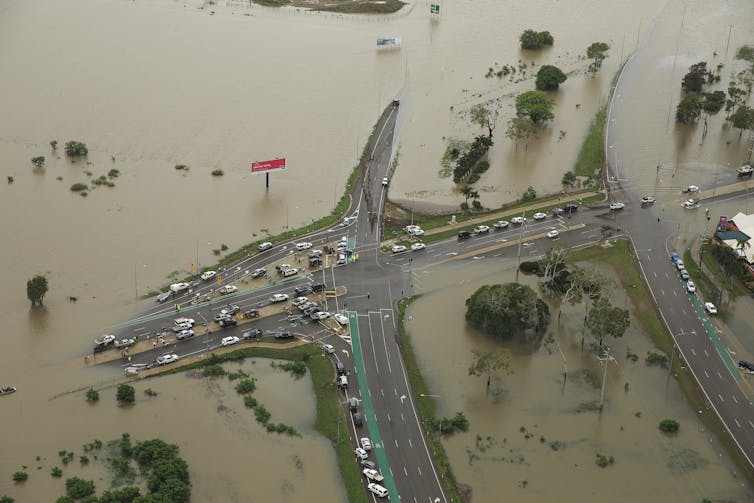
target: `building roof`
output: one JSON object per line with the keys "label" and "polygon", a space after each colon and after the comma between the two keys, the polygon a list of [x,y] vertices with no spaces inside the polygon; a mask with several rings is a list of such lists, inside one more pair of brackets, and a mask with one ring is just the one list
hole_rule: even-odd
{"label": "building roof", "polygon": [[747,215],[740,212],[731,218],[738,230],[739,231],[724,231],[717,234],[719,239],[723,240],[729,247],[735,250],[750,264],[754,264],[754,243],[748,243],[750,246],[739,247],[739,242],[750,242],[750,236],[754,235],[754,214]]}

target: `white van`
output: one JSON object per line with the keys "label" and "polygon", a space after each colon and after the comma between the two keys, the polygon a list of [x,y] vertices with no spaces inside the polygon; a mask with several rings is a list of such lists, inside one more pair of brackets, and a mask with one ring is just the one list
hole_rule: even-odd
{"label": "white van", "polygon": [[348,383],[347,376],[343,375],[340,375],[337,380],[337,384],[339,388],[345,389],[348,387]]}
{"label": "white van", "polygon": [[368,486],[369,491],[381,498],[387,496],[388,492],[384,487],[376,483],[369,483]]}
{"label": "white van", "polygon": [[290,268],[286,269],[283,269],[282,272],[282,276],[285,277],[289,277],[297,274],[298,272],[299,271],[295,268]]}

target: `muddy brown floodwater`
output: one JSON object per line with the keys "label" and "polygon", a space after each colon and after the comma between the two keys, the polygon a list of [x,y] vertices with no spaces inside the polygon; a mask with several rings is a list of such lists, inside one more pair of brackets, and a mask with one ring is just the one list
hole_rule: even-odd
{"label": "muddy brown floodwater", "polygon": [[[516,501],[615,502],[648,501],[700,501],[705,497],[715,501],[748,501],[752,493],[733,475],[734,469],[688,405],[665,369],[644,366],[644,355],[653,348],[649,339],[638,330],[635,318],[622,340],[608,341],[615,359],[608,366],[603,413],[589,410],[588,404],[599,403],[603,368],[593,353],[581,350],[584,305],[564,307],[558,324],[557,306],[551,306],[552,320],[547,333],[553,339],[532,354],[514,349],[510,375],[494,381],[487,395],[484,378],[467,375],[473,349],[486,350],[500,344],[464,324],[465,299],[485,283],[514,281],[515,261],[489,257],[483,260],[446,265],[415,273],[424,295],[409,308],[407,325],[422,369],[438,407],[438,415],[451,416],[462,410],[470,421],[470,431],[456,434],[443,441],[457,481],[473,486],[473,502],[498,502],[503,494]],[[682,429],[676,437],[666,437],[656,427],[664,417],[679,420]],[[598,453],[615,460],[613,465],[601,469],[594,463]],[[613,292],[612,303],[631,306],[619,292]],[[521,276],[521,281],[537,289],[535,278]],[[640,357],[636,364],[625,358],[628,350]],[[604,274],[612,275],[610,269],[600,268]],[[564,369],[569,377],[563,385]]]}

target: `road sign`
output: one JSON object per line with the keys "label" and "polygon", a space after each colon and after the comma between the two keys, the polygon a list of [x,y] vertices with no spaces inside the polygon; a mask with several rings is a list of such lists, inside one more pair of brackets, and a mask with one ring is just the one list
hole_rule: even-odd
{"label": "road sign", "polygon": [[261,173],[278,170],[283,170],[287,169],[287,162],[286,158],[280,158],[278,159],[263,161],[253,162],[251,165],[251,174]]}
{"label": "road sign", "polygon": [[440,5],[438,4],[430,4],[430,13],[433,14],[439,14],[440,12]]}

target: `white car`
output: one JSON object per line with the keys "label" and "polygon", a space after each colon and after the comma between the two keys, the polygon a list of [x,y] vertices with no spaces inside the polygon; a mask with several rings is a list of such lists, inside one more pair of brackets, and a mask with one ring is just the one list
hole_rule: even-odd
{"label": "white car", "polygon": [[685,281],[689,279],[689,274],[685,268],[679,271],[680,273],[681,278]]}
{"label": "white car", "polygon": [[211,270],[203,272],[200,276],[202,280],[206,281],[211,279],[215,277],[216,275],[216,271]]}
{"label": "white car", "polygon": [[504,220],[500,220],[502,221],[498,221],[493,224],[493,228],[498,229],[498,230],[507,228],[509,226],[509,222]]}
{"label": "white car", "polygon": [[490,229],[489,226],[485,225],[480,225],[474,228],[474,232],[478,234],[487,233],[488,233]]}
{"label": "white car", "polygon": [[186,329],[176,333],[176,338],[180,340],[186,338],[191,337],[194,335],[194,331],[191,329]]}
{"label": "white car", "polygon": [[330,317],[330,313],[325,311],[318,311],[313,313],[309,316],[314,320],[322,320],[326,319]]}
{"label": "white car", "polygon": [[408,225],[404,228],[405,230],[408,234],[412,234],[418,230],[421,230],[421,227],[417,225],[415,225],[411,224],[413,225]]}
{"label": "white car", "polygon": [[559,236],[559,232],[556,230],[552,230],[547,233],[547,237],[550,239],[554,239],[558,237]]}
{"label": "white car", "polygon": [[165,355],[157,356],[156,361],[159,365],[163,365],[167,364],[172,363],[178,360],[179,358],[177,354],[167,354]]}
{"label": "white car", "polygon": [[699,202],[697,200],[693,199],[689,199],[680,204],[686,209],[691,209],[696,208],[699,206]]}
{"label": "white car", "polygon": [[113,345],[117,348],[126,347],[127,347],[135,344],[135,340],[131,338],[126,339],[116,340]]}
{"label": "white car", "polygon": [[392,253],[397,254],[397,253],[401,253],[407,251],[407,247],[403,245],[393,245],[391,249]]}
{"label": "white car", "polygon": [[182,317],[180,318],[176,318],[173,322],[177,325],[185,323],[191,325],[189,326],[193,327],[195,323],[195,320],[191,318]]}
{"label": "white car", "polygon": [[221,345],[224,346],[230,346],[236,344],[240,341],[239,337],[235,336],[227,336],[229,337],[224,337],[221,341]]}
{"label": "white car", "polygon": [[369,483],[368,486],[369,491],[381,498],[382,498],[388,495],[388,491],[382,486],[380,484],[374,483]]}
{"label": "white car", "polygon": [[220,294],[224,294],[222,295],[233,293],[237,291],[238,290],[237,286],[233,285],[225,285],[218,290]]}
{"label": "white car", "polygon": [[354,450],[354,453],[358,459],[363,461],[364,460],[368,459],[368,454],[363,448],[359,447]]}
{"label": "white car", "polygon": [[335,347],[330,344],[323,344],[323,346],[322,346],[324,350],[327,354],[331,354],[335,353]]}
{"label": "white car", "polygon": [[685,265],[682,259],[678,259],[675,263],[676,266],[679,271],[683,269],[685,269]]}
{"label": "white car", "polygon": [[300,296],[302,297],[298,297],[292,301],[292,304],[296,306],[299,306],[305,303],[309,302],[309,301],[308,297],[304,296]]}
{"label": "white car", "polygon": [[296,250],[299,251],[307,250],[313,246],[311,242],[303,242],[299,243],[296,243],[295,246]]}
{"label": "white car", "polygon": [[656,198],[651,196],[643,196],[641,199],[641,203],[646,205],[651,204],[653,204],[656,200]]}
{"label": "white car", "polygon": [[426,248],[426,246],[425,244],[421,242],[416,242],[418,243],[413,243],[411,246],[411,250],[413,251],[417,251],[422,250]]}
{"label": "white car", "polygon": [[525,223],[526,222],[526,218],[524,217],[512,217],[511,219],[511,223],[515,225],[520,225]]}
{"label": "white car", "polygon": [[716,315],[718,312],[716,307],[713,303],[709,302],[706,302],[704,306],[705,306],[705,310],[711,315]]}
{"label": "white car", "polygon": [[388,186],[389,182],[389,179],[387,177],[383,177],[381,182],[383,186]]}
{"label": "white car", "polygon": [[193,324],[186,322],[180,322],[182,323],[177,323],[172,327],[171,328],[173,332],[177,333],[184,330],[188,330],[193,328]]}
{"label": "white car", "polygon": [[694,293],[696,292],[696,288],[694,283],[692,280],[688,280],[688,281],[686,284],[686,288],[689,293]]}
{"label": "white car", "polygon": [[276,293],[278,294],[273,294],[269,299],[271,303],[278,303],[287,301],[289,298],[287,294]]}
{"label": "white car", "polygon": [[416,236],[423,236],[425,233],[426,232],[422,229],[417,227],[411,234],[411,235]]}
{"label": "white car", "polygon": [[538,213],[534,213],[532,216],[534,220],[541,220],[546,219],[547,215],[546,214],[541,212],[536,212]]}
{"label": "white car", "polygon": [[694,185],[690,185],[682,191],[685,193],[696,193],[700,191],[700,189],[698,186]]}
{"label": "white car", "polygon": [[262,242],[258,247],[258,251],[261,252],[271,249],[273,246],[274,245],[270,242]]}
{"label": "white car", "polygon": [[368,451],[372,449],[372,447],[371,440],[367,437],[362,437],[360,440],[361,447],[366,451]]}
{"label": "white car", "polygon": [[621,202],[612,202],[614,203],[610,203],[609,207],[611,211],[616,211],[621,210],[625,208],[625,204]]}
{"label": "white car", "polygon": [[333,319],[341,325],[346,325],[350,322],[347,316],[338,313],[338,314],[333,315]]}

